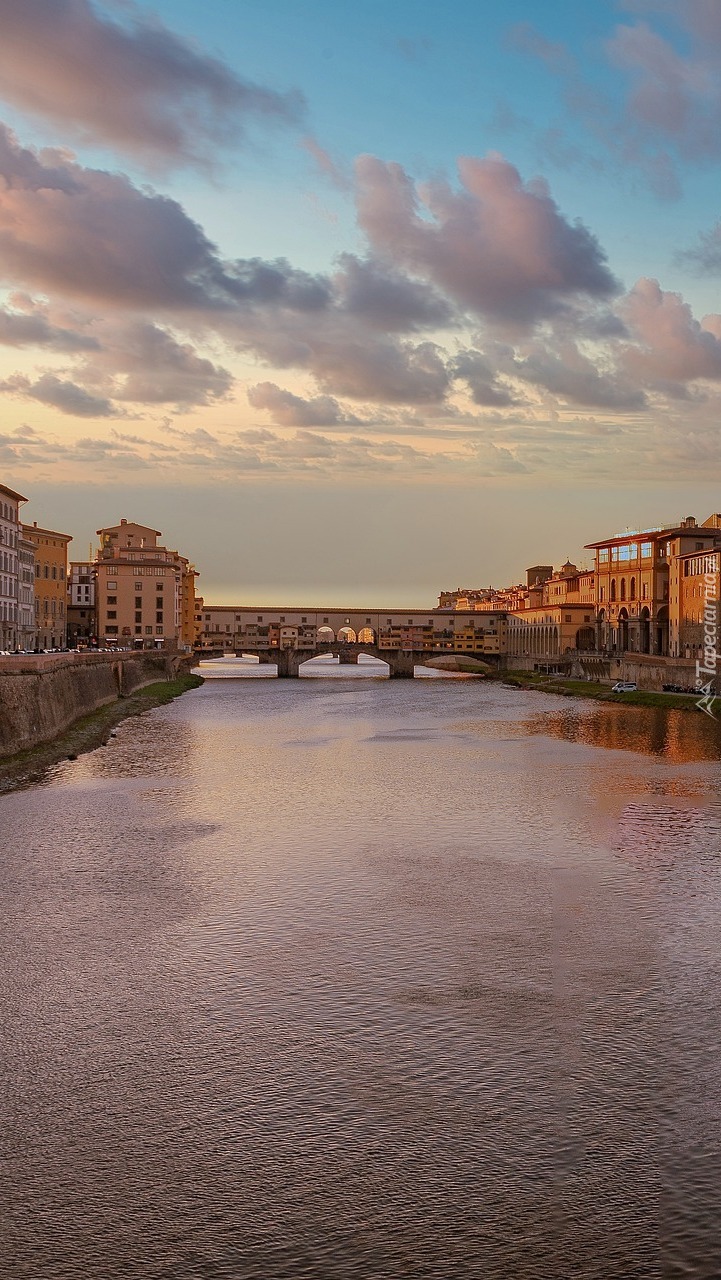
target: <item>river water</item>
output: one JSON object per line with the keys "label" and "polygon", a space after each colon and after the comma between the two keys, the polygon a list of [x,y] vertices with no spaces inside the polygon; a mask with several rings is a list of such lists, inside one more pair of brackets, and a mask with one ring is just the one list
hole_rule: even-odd
{"label": "river water", "polygon": [[0,797],[1,1098],[0,1103],[0,1275],[17,1280],[137,1280],[424,1277],[520,1280],[721,1276],[721,1073],[719,1069],[721,949],[721,735],[705,716],[598,705],[469,681],[222,681],[209,682],[170,706],[123,724],[105,748],[54,769],[42,785]]}

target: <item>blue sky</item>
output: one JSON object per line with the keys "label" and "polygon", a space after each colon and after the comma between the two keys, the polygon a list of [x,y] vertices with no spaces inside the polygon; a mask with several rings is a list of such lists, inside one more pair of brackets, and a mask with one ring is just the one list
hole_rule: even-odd
{"label": "blue sky", "polygon": [[[160,526],[152,505],[168,510],[166,536],[197,560],[211,599],[348,599],[427,601],[443,586],[515,579],[540,552],[538,526],[549,530],[542,558],[560,560],[618,525],[658,524],[718,506],[721,334],[718,164],[721,153],[721,8],[710,0],[630,0],[626,3],[457,3],[445,11],[426,0],[291,3],[286,0],[159,0],[152,4],[105,0],[0,0],[4,50],[0,52],[0,318],[0,475],[37,499],[32,518],[68,524],[83,552],[94,529],[124,514]],[[353,538],[372,510],[383,512],[387,552],[359,564]],[[282,561],[258,532],[258,510],[267,510],[285,551]],[[494,536],[503,512],[514,525],[511,539]],[[428,535],[435,545],[424,566],[413,560]],[[456,494],[458,529],[449,518],[449,494]],[[349,517],[339,521],[334,493]]]}

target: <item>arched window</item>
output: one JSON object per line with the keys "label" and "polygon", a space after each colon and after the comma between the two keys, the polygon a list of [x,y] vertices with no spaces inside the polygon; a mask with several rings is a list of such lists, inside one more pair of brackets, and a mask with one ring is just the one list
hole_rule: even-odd
{"label": "arched window", "polygon": [[610,599],[612,602],[616,600],[616,580],[612,578],[610,586]]}
{"label": "arched window", "polygon": [[620,588],[620,599],[625,602],[626,596],[626,583],[625,579],[621,579]]}
{"label": "arched window", "polygon": [[636,581],[635,577],[632,577],[630,583],[630,600],[636,600]]}

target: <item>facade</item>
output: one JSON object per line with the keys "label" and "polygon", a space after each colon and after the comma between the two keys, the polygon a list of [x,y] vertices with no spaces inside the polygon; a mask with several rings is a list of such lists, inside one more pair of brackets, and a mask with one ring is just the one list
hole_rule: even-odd
{"label": "facade", "polygon": [[19,515],[20,506],[28,500],[9,487],[0,484],[0,650],[13,652],[20,646],[18,542],[22,536]]}
{"label": "facade", "polygon": [[21,535],[18,540],[18,647],[25,652],[33,651],[38,647],[36,630],[35,613],[35,545],[31,540]]}
{"label": "facade", "polygon": [[318,644],[344,642],[367,644],[382,649],[442,650],[499,656],[506,651],[506,613],[437,610],[396,612],[365,609],[325,609],[287,608],[271,609],[258,606],[204,606],[201,612],[202,624],[200,649],[248,650],[281,647],[314,650]]}
{"label": "facade", "polygon": [[65,649],[67,642],[67,567],[68,545],[72,540],[71,536],[57,531],[41,528],[36,523],[22,526],[23,537],[34,547],[35,561],[35,589],[34,596],[36,649]]}
{"label": "facade", "polygon": [[595,571],[580,569],[568,560],[556,573],[550,566],[535,566],[527,571],[528,588],[523,606],[508,615],[508,650],[510,658],[536,658],[543,662],[552,661],[573,650],[594,650],[596,645],[595,606]]}
{"label": "facade", "polygon": [[185,557],[159,544],[160,531],[122,519],[118,525],[97,530],[101,545],[95,562],[97,635],[100,647],[139,648],[168,647],[186,649],[192,648],[195,629],[194,612],[194,584],[196,573]]}
{"label": "facade", "polygon": [[669,563],[669,654],[673,657],[697,659],[701,656],[704,646],[705,625],[710,612],[715,614],[718,627],[719,591],[719,564],[721,544],[721,513],[709,517],[699,526],[688,527],[670,539],[667,552]]}
{"label": "facade", "polygon": [[96,566],[95,562],[72,562],[69,567],[67,612],[68,616],[68,643],[71,648],[88,648],[97,645],[96,589]]}
{"label": "facade", "polygon": [[[678,568],[675,562],[688,552],[703,551],[721,541],[718,530],[710,525],[699,526],[694,517],[689,516],[678,524],[614,537],[588,545],[596,554],[597,600],[597,649],[610,654],[631,653],[673,656],[672,647],[678,654],[680,642]],[[672,567],[675,581],[675,623],[673,638],[670,623],[671,583]]]}

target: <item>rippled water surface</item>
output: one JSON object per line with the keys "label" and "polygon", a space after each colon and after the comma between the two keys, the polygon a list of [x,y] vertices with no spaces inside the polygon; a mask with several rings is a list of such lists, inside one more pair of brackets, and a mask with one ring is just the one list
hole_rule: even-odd
{"label": "rippled water surface", "polygon": [[33,1280],[137,1280],[421,1277],[526,1280],[542,1277],[717,1277],[721,1275],[721,1011],[721,736],[703,716],[604,706],[465,681],[257,681],[211,681],[169,707],[123,724],[106,748],[55,769],[43,785],[0,798],[0,1052],[4,1058],[0,1099],[0,1276]]}

